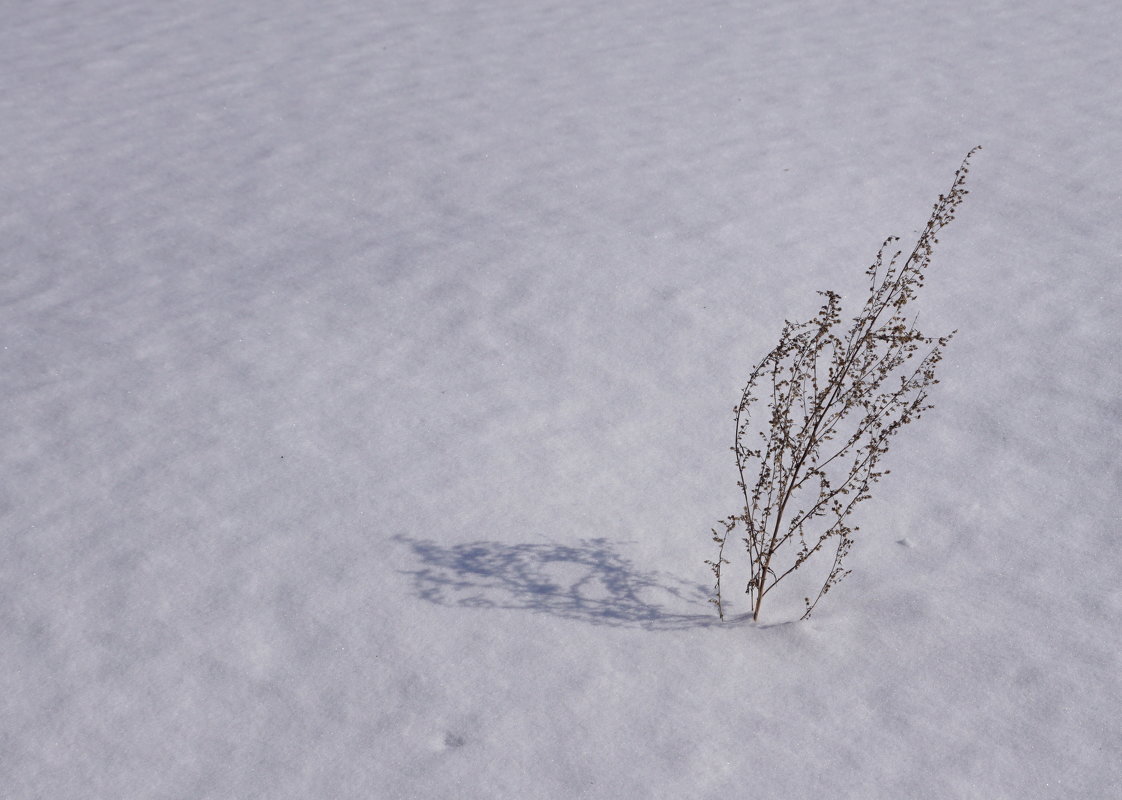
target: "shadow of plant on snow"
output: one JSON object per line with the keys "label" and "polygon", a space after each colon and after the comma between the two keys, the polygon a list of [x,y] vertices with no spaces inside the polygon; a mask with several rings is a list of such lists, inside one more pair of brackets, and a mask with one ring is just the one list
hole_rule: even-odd
{"label": "shadow of plant on snow", "polygon": [[707,588],[653,572],[642,572],[613,549],[607,539],[586,539],[570,545],[481,541],[448,546],[400,535],[393,538],[409,547],[421,563],[418,569],[404,571],[413,577],[417,596],[438,605],[481,608],[518,609],[603,625],[665,630],[712,626],[720,623],[712,613],[686,613],[664,609],[664,602],[679,608],[706,608]]}

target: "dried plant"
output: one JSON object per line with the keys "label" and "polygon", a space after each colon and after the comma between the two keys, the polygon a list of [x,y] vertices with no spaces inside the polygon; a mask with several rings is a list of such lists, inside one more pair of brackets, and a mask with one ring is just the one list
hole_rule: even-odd
{"label": "dried plant", "polygon": [[869,297],[847,331],[841,329],[841,297],[833,291],[818,292],[826,299],[814,318],[804,323],[785,322],[778,345],[753,369],[736,408],[734,450],[744,507],[741,513],[727,517],[712,533],[717,549],[716,560],[706,561],[716,577],[714,603],[722,621],[725,617],[723,574],[729,540],[739,530],[751,566],[746,588],[754,620],[758,620],[763,600],[776,586],[818,554],[833,554],[832,564],[816,597],[805,597],[805,620],[824,596],[850,572],[842,567],[859,527],[848,523],[855,506],[870,497],[870,489],[887,471],[879,466],[895,433],[930,409],[927,390],[937,382],[934,372],[953,333],[930,338],[919,331],[907,308],[921,287],[941,229],[949,224],[966,194],[965,180],[975,148],[969,152],[957,171],[949,193],[941,196],[911,253],[901,261],[902,249],[885,258],[899,238],[890,236],[867,271],[870,280]]}

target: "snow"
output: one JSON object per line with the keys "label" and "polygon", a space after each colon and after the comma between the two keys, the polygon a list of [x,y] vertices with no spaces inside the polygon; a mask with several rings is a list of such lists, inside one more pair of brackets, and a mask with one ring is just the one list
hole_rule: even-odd
{"label": "snow", "polygon": [[[0,288],[0,794],[7,798],[351,798],[1108,797],[1122,794],[1122,647],[1119,530],[1122,207],[1122,11],[1116,3],[972,2],[867,4],[746,2],[387,2],[45,1],[8,4],[0,34]],[[847,565],[855,571],[802,623],[802,595],[777,593],[758,623],[718,620],[708,601],[711,525],[737,510],[731,412],[749,368],[773,346],[783,320],[809,317],[826,287],[859,302],[865,268],[886,235],[914,236],[966,151],[980,143],[969,195],[941,242],[919,303],[928,332],[957,329],[929,415],[897,439]]]}

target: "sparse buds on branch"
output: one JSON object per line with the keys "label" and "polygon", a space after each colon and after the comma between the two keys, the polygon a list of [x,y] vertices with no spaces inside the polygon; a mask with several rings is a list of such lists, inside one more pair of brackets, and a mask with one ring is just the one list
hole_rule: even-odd
{"label": "sparse buds on branch", "polygon": [[977,147],[970,151],[957,171],[950,191],[940,198],[910,254],[902,260],[903,250],[886,255],[899,238],[889,236],[866,272],[870,281],[868,298],[846,331],[842,326],[841,297],[833,291],[818,292],[825,299],[816,316],[804,323],[785,322],[777,346],[753,369],[736,408],[734,446],[743,508],[711,532],[718,551],[715,560],[707,561],[716,579],[713,601],[721,618],[725,619],[724,574],[727,547],[734,531],[740,531],[751,568],[746,587],[754,620],[758,620],[763,599],[786,578],[821,553],[832,553],[832,564],[816,597],[805,597],[805,620],[823,597],[849,573],[842,565],[858,529],[846,523],[858,503],[870,498],[870,489],[887,471],[878,468],[894,434],[929,410],[928,388],[937,382],[934,371],[955,332],[939,337],[926,337],[904,312],[921,287],[940,230],[950,222],[966,194],[965,179]]}

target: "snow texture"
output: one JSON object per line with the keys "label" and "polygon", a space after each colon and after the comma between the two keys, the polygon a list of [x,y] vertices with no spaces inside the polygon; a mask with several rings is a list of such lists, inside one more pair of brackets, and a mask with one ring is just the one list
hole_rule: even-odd
{"label": "snow texture", "polygon": [[[1122,606],[1120,533],[1122,180],[1122,5],[998,0],[881,3],[588,0],[174,2],[5,2],[0,46],[0,796],[14,800],[305,798],[1101,798],[1122,796]],[[772,347],[784,320],[809,317],[827,287],[859,303],[865,269],[885,235],[915,236],[967,150],[980,143],[966,201],[941,241],[920,302],[925,331],[957,330],[929,414],[895,441],[887,478],[861,510],[851,576],[802,624],[802,596],[777,592],[760,621],[719,624],[708,600],[709,527],[737,510],[731,412],[750,367]]]}

